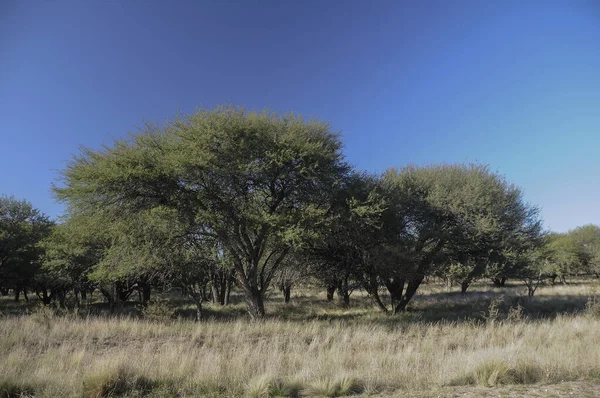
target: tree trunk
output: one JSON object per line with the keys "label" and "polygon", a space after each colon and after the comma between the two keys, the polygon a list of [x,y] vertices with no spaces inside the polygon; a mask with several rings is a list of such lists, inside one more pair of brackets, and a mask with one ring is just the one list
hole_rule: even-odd
{"label": "tree trunk", "polygon": [[259,291],[255,291],[251,296],[246,295],[246,301],[248,306],[247,310],[250,315],[252,320],[255,321],[263,319],[265,315],[263,294]]}
{"label": "tree trunk", "polygon": [[348,279],[346,276],[345,278],[341,280],[338,284],[337,290],[339,302],[344,306],[348,306],[350,302],[349,295],[350,297],[349,292]]}
{"label": "tree trunk", "polygon": [[133,288],[123,286],[123,284],[119,282],[118,281],[115,285],[116,297],[117,297],[120,304],[125,303],[128,299],[131,294],[134,290]]}
{"label": "tree trunk", "polygon": [[228,297],[232,281],[231,272],[230,270],[222,270],[217,274],[219,275],[218,282],[218,302],[222,305],[226,305],[228,302]]}
{"label": "tree trunk", "polygon": [[227,282],[226,287],[226,292],[224,300],[224,305],[229,305],[230,303],[230,298],[231,290],[233,283],[233,278],[230,277]]}
{"label": "tree trunk", "polygon": [[148,284],[143,284],[142,289],[142,304],[143,306],[147,306],[150,300],[151,296],[151,286]]}
{"label": "tree trunk", "polygon": [[465,294],[466,293],[468,288],[470,285],[470,281],[462,281],[461,284],[461,294]]}
{"label": "tree trunk", "polygon": [[394,313],[405,312],[408,304],[416,292],[423,280],[423,277],[417,277],[417,278],[410,280],[407,286],[405,294],[401,298],[395,308]]}
{"label": "tree trunk", "polygon": [[64,290],[60,289],[58,289],[53,292],[53,295],[58,298],[59,306],[61,308],[66,308],[65,295],[65,294]]}
{"label": "tree trunk", "polygon": [[334,285],[328,285],[327,288],[327,301],[333,301],[334,297],[335,289],[336,291],[336,286]]}
{"label": "tree trunk", "polygon": [[217,285],[217,281],[213,278],[212,282],[211,280],[211,284],[212,302],[215,303],[219,303],[220,301],[220,295],[219,286]]}
{"label": "tree trunk", "polygon": [[284,303],[289,303],[291,296],[291,285],[284,285],[281,290],[284,296]]}
{"label": "tree trunk", "polygon": [[192,287],[188,289],[189,296],[191,297],[193,301],[196,306],[196,322],[198,322],[202,321],[204,317],[203,314],[203,306],[202,308],[203,299],[202,295],[197,291],[196,291],[194,287]]}
{"label": "tree trunk", "polygon": [[14,300],[15,302],[19,302],[20,298],[20,288],[15,288],[14,291]]}
{"label": "tree trunk", "polygon": [[387,313],[389,312],[387,307],[385,305],[381,300],[378,290],[376,289],[371,294],[374,300],[377,305],[383,312]]}
{"label": "tree trunk", "polygon": [[223,278],[220,282],[219,292],[218,301],[220,305],[225,305],[227,290],[227,280]]}
{"label": "tree trunk", "polygon": [[396,304],[401,300],[403,293],[405,285],[405,279],[394,279],[396,280],[385,279],[384,283],[390,295],[390,299],[392,310],[395,314],[395,308]]}
{"label": "tree trunk", "polygon": [[[100,287],[100,290],[102,294],[108,302],[109,304],[109,310],[111,314],[114,313],[115,307],[115,299],[112,293],[104,288]],[[113,292],[114,290],[114,285],[112,288]]]}
{"label": "tree trunk", "polygon": [[4,288],[0,288],[0,294],[3,296],[8,296],[9,294],[9,289]]}
{"label": "tree trunk", "polygon": [[43,288],[42,290],[42,294],[41,299],[42,297],[42,303],[45,305],[49,305],[52,299],[52,295],[48,295],[46,288]]}
{"label": "tree trunk", "polygon": [[366,289],[368,293],[373,299],[377,305],[383,312],[387,313],[388,310],[381,300],[379,293],[379,283],[376,275],[372,274],[369,277],[368,283]]}

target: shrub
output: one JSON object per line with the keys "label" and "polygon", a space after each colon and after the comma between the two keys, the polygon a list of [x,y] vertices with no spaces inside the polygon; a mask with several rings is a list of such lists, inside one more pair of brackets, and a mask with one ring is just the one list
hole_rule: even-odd
{"label": "shrub", "polygon": [[521,321],[525,318],[524,313],[524,308],[519,304],[518,304],[514,307],[512,307],[508,309],[508,311],[506,319],[508,322],[516,323]]}
{"label": "shrub", "polygon": [[501,308],[504,303],[504,296],[500,296],[500,297],[493,299],[490,303],[486,312],[482,314],[482,315],[486,322],[492,324],[500,320],[502,316],[502,310]]}

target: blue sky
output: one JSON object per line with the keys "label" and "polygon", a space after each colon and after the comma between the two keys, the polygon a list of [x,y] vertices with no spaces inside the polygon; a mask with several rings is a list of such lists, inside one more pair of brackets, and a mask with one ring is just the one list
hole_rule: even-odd
{"label": "blue sky", "polygon": [[0,0],[0,193],[25,198],[52,217],[61,213],[62,207],[51,198],[50,185],[78,146],[97,147],[142,125],[143,121],[163,121],[180,111],[191,112],[195,107],[231,103],[249,108],[291,111],[331,122],[333,130],[342,131],[347,159],[359,168],[380,172],[393,165],[483,161],[525,190],[527,200],[540,206],[547,228],[560,231],[600,221],[600,7],[589,1],[304,1],[48,1]]}

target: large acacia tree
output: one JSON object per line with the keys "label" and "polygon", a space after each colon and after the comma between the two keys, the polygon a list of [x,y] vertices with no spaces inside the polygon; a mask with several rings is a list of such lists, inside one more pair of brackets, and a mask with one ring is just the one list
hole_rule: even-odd
{"label": "large acacia tree", "polygon": [[70,161],[62,174],[62,184],[54,189],[57,197],[67,203],[71,213],[93,213],[105,223],[117,222],[127,216],[159,207],[174,209],[179,224],[185,225],[185,236],[196,244],[205,240],[210,244],[216,241],[231,260],[238,281],[244,293],[251,317],[256,319],[264,316],[264,294],[277,270],[292,247],[314,231],[314,227],[328,207],[333,189],[348,169],[341,154],[341,143],[337,134],[332,132],[327,124],[316,121],[306,121],[293,115],[280,116],[266,112],[257,113],[231,107],[225,107],[214,110],[200,110],[190,115],[182,115],[160,127],[149,124],[139,133],[114,142],[100,150],[85,149]]}
{"label": "large acacia tree", "polygon": [[381,190],[388,203],[383,224],[388,242],[386,254],[379,265],[379,275],[390,293],[395,312],[403,311],[427,275],[445,273],[447,268],[458,263],[470,268],[465,278],[467,284],[483,267],[492,262],[503,262],[507,257],[507,253],[523,252],[538,244],[541,234],[541,223],[538,217],[538,209],[525,203],[520,190],[484,165],[467,165],[458,164],[421,167],[406,167],[399,170],[393,168],[384,174],[381,181]]}

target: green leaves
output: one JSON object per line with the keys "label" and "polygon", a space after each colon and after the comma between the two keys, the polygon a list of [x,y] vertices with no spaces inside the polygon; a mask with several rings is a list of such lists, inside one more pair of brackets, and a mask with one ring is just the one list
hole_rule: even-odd
{"label": "green leaves", "polygon": [[0,196],[0,284],[6,284],[14,286],[31,280],[39,268],[42,249],[37,244],[49,234],[53,224],[47,217],[25,200],[18,200],[12,197]]}
{"label": "green leaves", "polygon": [[101,221],[111,242],[94,274],[122,276],[132,271],[139,273],[146,263],[169,268],[167,252],[180,253],[182,248],[219,244],[231,257],[241,276],[248,284],[248,291],[264,291],[282,258],[290,248],[300,246],[313,232],[314,226],[329,207],[333,188],[350,168],[344,163],[338,134],[330,132],[328,125],[315,121],[305,121],[291,114],[280,116],[266,112],[249,112],[235,107],[221,107],[214,110],[200,110],[190,115],[180,115],[161,128],[148,124],[143,131],[124,140],[119,140],[99,151],[84,149],[79,156],[72,159],[62,174],[61,185],[54,188],[57,197],[67,203],[70,213],[91,216]]}

